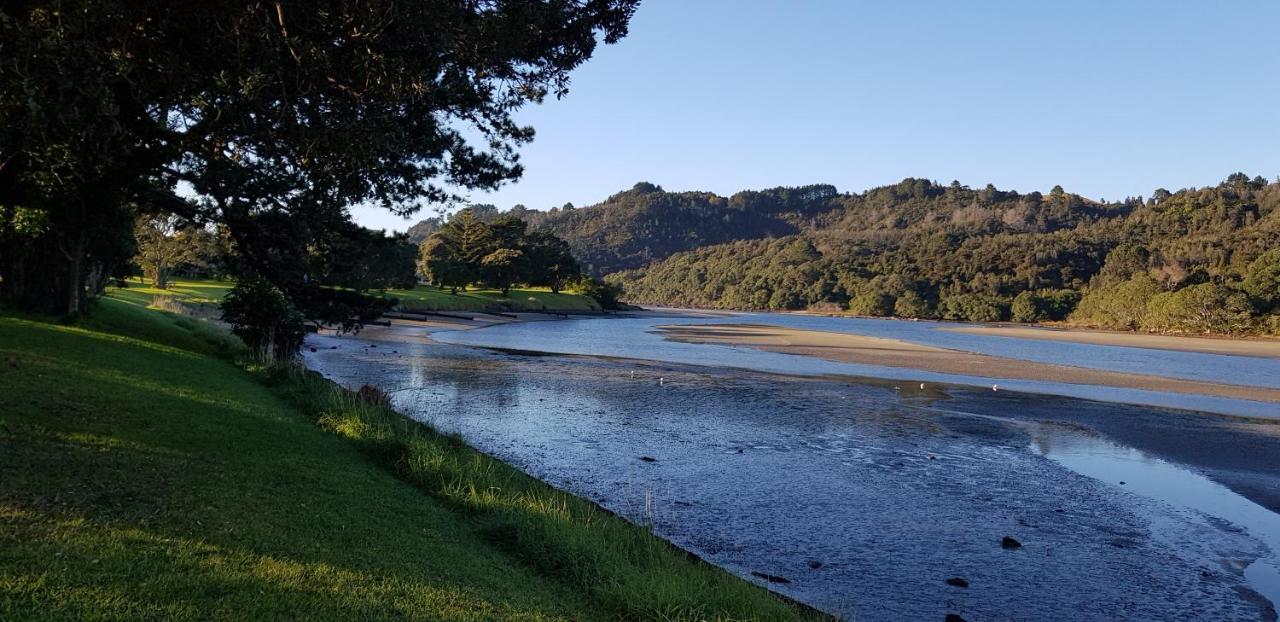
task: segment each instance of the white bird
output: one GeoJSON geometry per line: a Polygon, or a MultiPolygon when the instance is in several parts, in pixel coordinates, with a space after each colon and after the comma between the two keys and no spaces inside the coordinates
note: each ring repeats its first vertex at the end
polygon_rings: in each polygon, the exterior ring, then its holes
{"type": "Polygon", "coordinates": [[[993,384],[992,389],[994,391],[998,391],[998,385],[993,384]]]}
{"type": "Polygon", "coordinates": [[[661,378],[660,376],[659,381],[660,386],[664,385],[665,380],[662,376],[661,378]]]}
{"type": "Polygon", "coordinates": [[[920,383],[920,389],[925,389],[925,383],[920,383]]]}

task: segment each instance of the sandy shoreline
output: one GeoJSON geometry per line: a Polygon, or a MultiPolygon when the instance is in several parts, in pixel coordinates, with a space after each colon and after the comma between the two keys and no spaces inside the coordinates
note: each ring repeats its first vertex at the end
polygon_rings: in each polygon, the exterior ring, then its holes
{"type": "Polygon", "coordinates": [[[841,362],[918,369],[933,372],[982,377],[1092,385],[1200,395],[1280,403],[1280,390],[1276,389],[1202,382],[1157,376],[1134,374],[1011,359],[921,345],[893,339],[751,324],[705,324],[701,325],[667,325],[659,327],[669,339],[681,342],[747,346],[773,352],[803,355],[841,362]]]}
{"type": "Polygon", "coordinates": [[[1107,345],[1176,351],[1270,358],[1280,358],[1280,340],[1263,338],[1252,340],[1206,337],[1177,336],[1080,329],[1064,329],[1028,326],[957,326],[941,329],[950,332],[970,334],[1056,341],[1096,345],[1107,345]]]}

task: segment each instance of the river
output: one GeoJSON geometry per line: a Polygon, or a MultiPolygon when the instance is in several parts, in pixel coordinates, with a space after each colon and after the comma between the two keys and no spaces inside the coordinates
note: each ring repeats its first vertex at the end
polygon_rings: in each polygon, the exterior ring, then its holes
{"type": "MultiPolygon", "coordinates": [[[[1275,404],[1047,383],[999,382],[1011,391],[990,392],[991,380],[841,363],[738,347],[670,342],[653,331],[656,324],[722,322],[726,319],[641,317],[517,323],[470,331],[438,332],[425,339],[420,328],[401,325],[352,337],[311,336],[307,364],[349,388],[371,383],[389,391],[397,408],[551,483],[605,506],[751,581],[755,572],[786,578],[765,586],[851,620],[941,619],[950,612],[969,620],[1273,620],[1280,591],[1280,425],[1193,411],[1275,416],[1275,404]],[[1021,548],[1002,548],[1005,536],[1019,540],[1021,548]]],[[[868,334],[1013,358],[1075,365],[1217,382],[1247,379],[1280,387],[1280,369],[1269,359],[1026,340],[942,331],[930,323],[749,314],[731,320],[868,334]]]]}

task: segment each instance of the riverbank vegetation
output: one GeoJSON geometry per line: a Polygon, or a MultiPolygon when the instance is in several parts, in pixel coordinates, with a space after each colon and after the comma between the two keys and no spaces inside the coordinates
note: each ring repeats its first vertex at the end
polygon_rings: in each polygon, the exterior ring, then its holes
{"type": "Polygon", "coordinates": [[[795,310],[816,307],[865,315],[984,321],[1063,321],[1100,327],[1186,333],[1274,333],[1280,330],[1278,259],[1272,249],[1280,248],[1280,183],[1236,173],[1218,185],[1111,201],[1087,199],[1056,187],[1047,194],[1015,192],[914,179],[856,194],[841,194],[828,185],[741,192],[727,198],[704,192],[672,193],[644,182],[595,206],[539,212],[517,209],[512,212],[564,238],[586,267],[625,289],[625,299],[635,303],[737,309],[795,310]]]}
{"type": "Polygon", "coordinates": [[[0,619],[172,619],[176,618],[506,620],[723,619],[799,619],[802,613],[764,591],[676,551],[649,533],[392,412],[375,391],[360,398],[294,366],[268,366],[246,359],[243,344],[207,323],[146,308],[126,289],[102,299],[79,325],[69,326],[32,316],[0,315],[0,472],[0,619]]]}

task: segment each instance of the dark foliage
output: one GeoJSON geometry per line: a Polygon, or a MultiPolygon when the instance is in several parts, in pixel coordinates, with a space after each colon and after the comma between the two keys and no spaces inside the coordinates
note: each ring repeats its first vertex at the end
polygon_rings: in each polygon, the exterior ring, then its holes
{"type": "Polygon", "coordinates": [[[347,206],[366,203],[407,215],[425,204],[456,201],[455,189],[489,189],[522,174],[516,149],[531,140],[534,132],[511,117],[521,106],[566,94],[569,72],[590,58],[599,42],[612,43],[624,37],[636,0],[545,2],[531,0],[388,2],[352,3],[344,0],[172,3],[159,0],[33,0],[0,6],[0,204],[35,211],[46,227],[34,233],[18,224],[29,217],[4,213],[3,236],[36,236],[0,249],[0,277],[6,302],[78,310],[92,266],[110,272],[110,252],[93,248],[99,242],[113,248],[127,242],[135,203],[226,225],[238,256],[238,272],[268,279],[309,316],[326,313],[325,293],[340,291],[312,287],[328,273],[312,269],[307,248],[351,232],[347,206]],[[181,202],[171,191],[187,183],[203,200],[181,202]],[[49,288],[14,271],[49,272],[49,288]]]}
{"type": "Polygon", "coordinates": [[[477,282],[502,291],[505,295],[513,284],[545,285],[557,292],[580,274],[578,263],[563,240],[545,231],[529,231],[526,221],[511,215],[495,216],[497,210],[491,206],[472,206],[455,213],[422,243],[419,249],[418,271],[430,283],[453,292],[477,282]]]}
{"type": "Polygon", "coordinates": [[[285,359],[292,357],[301,346],[305,333],[303,317],[279,289],[262,279],[248,278],[238,282],[226,295],[222,302],[222,319],[232,325],[232,331],[254,350],[263,352],[274,358],[285,359]]]}

